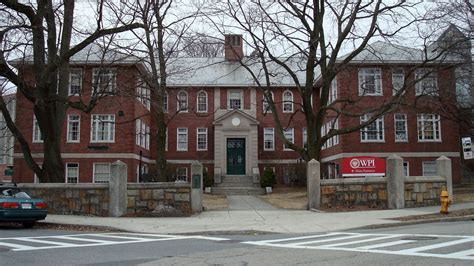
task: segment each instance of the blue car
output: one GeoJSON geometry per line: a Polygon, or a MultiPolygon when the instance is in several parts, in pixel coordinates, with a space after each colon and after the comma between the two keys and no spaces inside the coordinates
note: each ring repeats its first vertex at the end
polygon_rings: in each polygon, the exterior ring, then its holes
{"type": "Polygon", "coordinates": [[[47,205],[43,200],[31,198],[28,194],[17,187],[15,183],[0,183],[0,222],[17,222],[23,224],[23,227],[30,228],[39,220],[44,220],[47,215],[47,205]]]}

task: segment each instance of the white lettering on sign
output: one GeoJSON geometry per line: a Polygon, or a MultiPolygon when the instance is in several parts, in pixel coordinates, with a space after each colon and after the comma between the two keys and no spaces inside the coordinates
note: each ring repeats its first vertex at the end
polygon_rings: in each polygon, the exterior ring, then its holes
{"type": "Polygon", "coordinates": [[[363,167],[364,168],[375,168],[375,159],[359,159],[355,158],[350,161],[350,163],[351,167],[355,169],[363,167]]]}

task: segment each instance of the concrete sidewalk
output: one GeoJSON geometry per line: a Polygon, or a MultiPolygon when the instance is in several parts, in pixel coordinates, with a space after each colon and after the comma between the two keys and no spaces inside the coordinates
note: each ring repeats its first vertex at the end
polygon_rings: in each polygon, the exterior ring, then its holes
{"type": "MultiPolygon", "coordinates": [[[[249,198],[232,198],[228,211],[206,211],[191,217],[169,218],[128,218],[96,217],[65,215],[48,215],[45,221],[49,223],[82,225],[95,226],[104,226],[132,232],[139,232],[165,234],[196,233],[226,232],[237,231],[261,231],[277,233],[317,233],[344,230],[375,225],[401,223],[400,221],[390,220],[392,218],[406,216],[427,214],[440,212],[438,206],[432,207],[414,208],[395,210],[360,211],[356,212],[324,213],[308,211],[276,209],[249,198]],[[242,209],[242,204],[250,205],[242,209]],[[231,203],[237,199],[238,203],[231,203]]],[[[474,208],[474,202],[457,204],[450,206],[450,210],[474,208]]]]}

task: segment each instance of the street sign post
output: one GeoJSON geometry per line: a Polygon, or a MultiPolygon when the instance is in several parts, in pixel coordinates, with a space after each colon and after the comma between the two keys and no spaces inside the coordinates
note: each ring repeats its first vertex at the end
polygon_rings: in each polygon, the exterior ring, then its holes
{"type": "Polygon", "coordinates": [[[472,144],[471,138],[469,137],[465,137],[461,139],[462,145],[462,146],[464,158],[465,160],[472,159],[473,159],[472,144]]]}

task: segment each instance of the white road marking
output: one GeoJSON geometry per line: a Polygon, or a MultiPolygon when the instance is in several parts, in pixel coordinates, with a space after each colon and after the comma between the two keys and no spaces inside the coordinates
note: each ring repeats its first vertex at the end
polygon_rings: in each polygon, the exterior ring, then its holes
{"type": "Polygon", "coordinates": [[[409,256],[432,257],[438,258],[468,260],[474,261],[474,250],[471,243],[474,243],[474,236],[448,235],[433,235],[411,234],[369,234],[353,233],[335,232],[326,234],[291,238],[241,242],[241,243],[254,245],[298,249],[327,250],[356,252],[386,254],[409,256]],[[422,252],[450,246],[466,244],[456,251],[448,254],[422,252]],[[416,237],[431,237],[446,241],[441,243],[431,244],[420,240],[416,240],[416,237]],[[358,245],[358,244],[383,241],[384,240],[390,240],[386,242],[369,245],[358,245]],[[380,248],[398,246],[398,250],[385,250],[380,248]],[[418,245],[418,247],[412,247],[403,249],[406,244],[418,245]],[[343,241],[359,237],[365,237],[365,239],[349,241],[343,241]],[[310,239],[319,239],[320,240],[308,241],[304,241],[310,239]],[[325,244],[325,243],[338,241],[333,244],[325,244]],[[344,247],[349,245],[355,246],[350,248],[344,247]],[[459,249],[466,248],[466,245],[468,249],[459,251],[459,249]],[[413,239],[402,239],[405,237],[410,237],[413,239]]]}
{"type": "Polygon", "coordinates": [[[70,235],[48,236],[0,238],[0,246],[6,246],[4,247],[12,248],[11,251],[26,251],[77,247],[87,247],[113,245],[139,243],[155,242],[176,240],[193,239],[216,241],[229,240],[225,238],[198,236],[163,235],[155,234],[114,233],[104,233],[102,234],[78,234],[70,235]],[[16,241],[29,242],[31,243],[46,244],[41,246],[35,246],[23,245],[7,242],[12,240],[16,241]],[[81,241],[86,243],[72,243],[67,241],[81,241]],[[104,239],[97,239],[99,238],[106,238],[104,239]]]}

